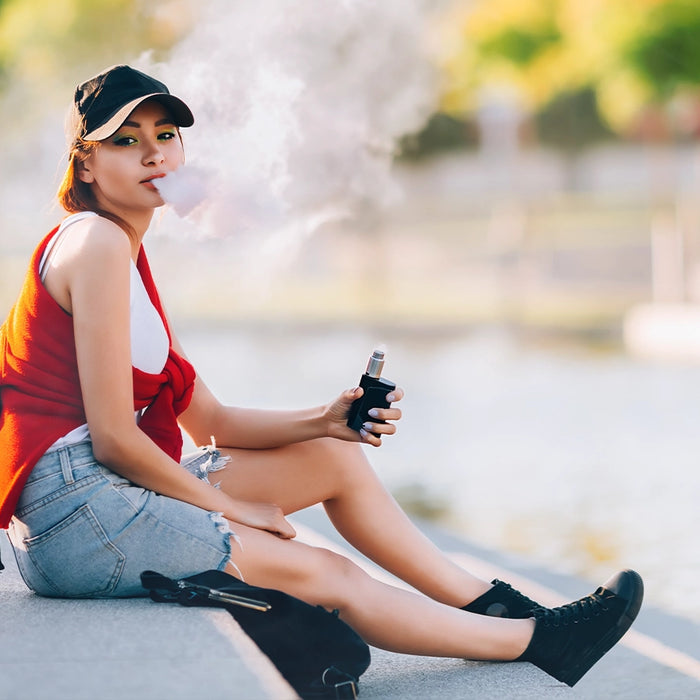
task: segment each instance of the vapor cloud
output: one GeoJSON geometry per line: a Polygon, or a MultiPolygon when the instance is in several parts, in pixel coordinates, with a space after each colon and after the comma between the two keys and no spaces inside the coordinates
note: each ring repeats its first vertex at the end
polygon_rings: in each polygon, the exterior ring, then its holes
{"type": "Polygon", "coordinates": [[[243,238],[247,232],[279,239],[284,230],[288,245],[311,234],[319,222],[350,217],[367,208],[381,207],[397,195],[390,170],[399,138],[422,127],[435,106],[436,80],[425,50],[426,3],[418,0],[332,0],[326,3],[315,0],[255,0],[206,0],[191,32],[173,52],[167,63],[155,64],[145,56],[139,66],[159,76],[193,107],[197,124],[184,132],[188,162],[209,175],[205,213],[197,217],[198,234],[243,238]]]}

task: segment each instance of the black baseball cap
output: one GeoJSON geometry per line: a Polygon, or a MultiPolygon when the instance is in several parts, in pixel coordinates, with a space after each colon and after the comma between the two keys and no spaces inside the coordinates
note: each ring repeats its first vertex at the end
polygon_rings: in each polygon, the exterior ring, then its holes
{"type": "Polygon", "coordinates": [[[153,98],[164,104],[172,115],[177,126],[188,127],[194,123],[194,118],[188,106],[179,98],[171,94],[165,84],[127,65],[116,65],[91,78],[76,88],[71,114],[68,123],[68,138],[71,143],[79,139],[90,141],[105,139],[117,131],[130,113],[144,100],[153,98]]]}

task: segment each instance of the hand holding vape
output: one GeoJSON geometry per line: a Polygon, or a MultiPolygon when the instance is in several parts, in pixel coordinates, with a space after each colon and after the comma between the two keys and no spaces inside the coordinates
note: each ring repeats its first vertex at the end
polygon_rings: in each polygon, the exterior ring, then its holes
{"type": "Polygon", "coordinates": [[[352,403],[348,416],[347,425],[358,432],[366,421],[377,423],[386,421],[373,418],[368,415],[368,411],[373,408],[389,408],[390,404],[386,399],[387,394],[396,388],[396,384],[387,379],[381,377],[385,354],[383,350],[375,349],[369,359],[365,373],[361,377],[359,385],[364,391],[363,395],[352,403]]]}

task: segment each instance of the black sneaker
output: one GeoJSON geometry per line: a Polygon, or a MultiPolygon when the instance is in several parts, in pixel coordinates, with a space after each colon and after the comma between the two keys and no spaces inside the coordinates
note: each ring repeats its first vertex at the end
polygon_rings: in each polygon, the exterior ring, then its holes
{"type": "Polygon", "coordinates": [[[608,651],[617,643],[630,627],[639,612],[643,597],[643,581],[635,571],[625,570],[616,574],[592,594],[572,603],[552,609],[542,608],[534,612],[536,622],[533,637],[527,649],[517,660],[531,662],[558,680],[572,686],[608,651]]]}
{"type": "Polygon", "coordinates": [[[493,587],[470,603],[460,608],[466,611],[482,615],[518,619],[533,617],[537,609],[544,609],[541,605],[530,599],[508,584],[495,578],[492,582],[493,587]]]}

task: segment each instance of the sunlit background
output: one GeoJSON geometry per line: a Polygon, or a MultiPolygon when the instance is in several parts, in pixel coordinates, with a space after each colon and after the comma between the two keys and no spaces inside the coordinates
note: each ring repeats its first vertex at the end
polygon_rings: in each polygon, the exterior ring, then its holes
{"type": "Polygon", "coordinates": [[[256,0],[0,0],[0,311],[4,315],[15,297],[32,248],[62,215],[52,202],[64,159],[63,117],[76,84],[111,64],[127,62],[157,75],[191,105],[198,123],[184,133],[188,162],[206,176],[208,199],[184,219],[166,209],[157,218],[147,244],[165,301],[192,359],[222,400],[245,405],[295,407],[325,401],[357,381],[374,344],[387,344],[386,375],[406,388],[400,434],[370,453],[382,477],[408,510],[438,520],[483,544],[521,553],[550,567],[597,580],[624,565],[643,573],[651,602],[699,621],[700,435],[700,4],[692,0],[329,0],[256,0]]]}

